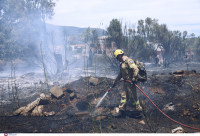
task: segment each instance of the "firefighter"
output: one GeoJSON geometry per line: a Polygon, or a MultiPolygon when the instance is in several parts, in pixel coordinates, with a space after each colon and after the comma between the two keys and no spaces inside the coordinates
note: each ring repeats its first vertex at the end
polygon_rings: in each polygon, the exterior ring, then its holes
{"type": "Polygon", "coordinates": [[[128,80],[132,82],[124,82],[123,91],[121,94],[121,101],[119,107],[119,111],[113,116],[118,117],[124,117],[126,116],[125,113],[127,103],[129,100],[129,98],[131,102],[134,107],[141,117],[142,108],[140,105],[139,100],[137,97],[137,93],[135,84],[137,83],[139,69],[137,67],[135,63],[132,59],[125,56],[123,51],[121,49],[117,49],[114,53],[115,58],[120,62],[120,71],[114,82],[112,87],[114,87],[121,78],[125,79],[123,80],[128,80]]]}

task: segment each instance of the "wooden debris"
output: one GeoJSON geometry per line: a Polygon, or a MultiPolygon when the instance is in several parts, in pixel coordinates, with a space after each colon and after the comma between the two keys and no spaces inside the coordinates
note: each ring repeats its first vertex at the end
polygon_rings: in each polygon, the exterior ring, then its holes
{"type": "Polygon", "coordinates": [[[87,112],[79,112],[74,114],[76,115],[74,116],[81,117],[89,116],[89,113],[87,112]]]}
{"type": "Polygon", "coordinates": [[[43,114],[44,116],[48,116],[49,114],[49,112],[44,111],[43,114]]]}
{"type": "Polygon", "coordinates": [[[28,104],[26,107],[22,107],[13,112],[13,115],[18,115],[20,114],[24,116],[30,116],[28,115],[35,116],[43,116],[43,105],[39,105],[41,102],[42,100],[43,102],[46,101],[50,100],[50,96],[48,95],[46,95],[42,93],[41,95],[40,93],[40,98],[38,98],[34,101],[33,102],[28,104]]]}
{"type": "Polygon", "coordinates": [[[13,115],[19,115],[25,108],[26,107],[22,107],[13,112],[13,115]]]}
{"type": "Polygon", "coordinates": [[[36,100],[31,103],[26,106],[28,107],[24,107],[26,108],[19,114],[25,115],[23,116],[28,116],[29,115],[28,112],[38,105],[40,100],[40,98],[37,98],[36,100]]]}
{"type": "Polygon", "coordinates": [[[50,112],[49,112],[48,116],[54,116],[56,114],[54,113],[56,112],[52,111],[50,112]]]}
{"type": "Polygon", "coordinates": [[[43,116],[43,112],[44,106],[43,105],[39,105],[38,108],[38,110],[39,116],[43,116]]]}
{"type": "Polygon", "coordinates": [[[38,107],[37,105],[33,110],[31,114],[31,116],[39,116],[38,107]]]}
{"type": "Polygon", "coordinates": [[[43,115],[47,117],[50,116],[54,116],[56,113],[54,111],[48,112],[44,111],[43,114],[43,115]]]}

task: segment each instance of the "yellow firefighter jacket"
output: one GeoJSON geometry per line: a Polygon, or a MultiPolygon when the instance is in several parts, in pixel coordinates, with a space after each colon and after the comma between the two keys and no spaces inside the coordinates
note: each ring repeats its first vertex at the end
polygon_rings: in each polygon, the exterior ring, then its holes
{"type": "Polygon", "coordinates": [[[115,80],[114,84],[116,84],[122,77],[124,80],[137,81],[138,77],[139,70],[136,65],[134,61],[130,58],[129,58],[126,56],[124,56],[124,58],[122,62],[120,64],[120,71],[116,79],[115,80]]]}

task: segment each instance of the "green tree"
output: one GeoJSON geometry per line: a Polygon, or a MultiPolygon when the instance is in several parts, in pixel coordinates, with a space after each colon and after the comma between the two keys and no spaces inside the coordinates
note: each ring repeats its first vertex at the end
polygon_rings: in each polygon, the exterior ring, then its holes
{"type": "Polygon", "coordinates": [[[121,48],[121,44],[123,40],[122,27],[122,26],[119,20],[115,19],[111,19],[113,20],[111,21],[108,28],[107,29],[108,34],[110,37],[112,41],[114,41],[117,47],[118,48],[120,49],[121,48]]]}
{"type": "Polygon", "coordinates": [[[0,59],[11,60],[15,59],[16,58],[20,58],[25,60],[30,56],[34,54],[36,49],[36,45],[40,45],[39,44],[41,40],[41,29],[44,28],[42,22],[44,22],[44,18],[51,18],[53,14],[53,8],[56,4],[51,1],[53,0],[1,0],[0,3],[0,32],[1,30],[0,37],[0,59]]]}

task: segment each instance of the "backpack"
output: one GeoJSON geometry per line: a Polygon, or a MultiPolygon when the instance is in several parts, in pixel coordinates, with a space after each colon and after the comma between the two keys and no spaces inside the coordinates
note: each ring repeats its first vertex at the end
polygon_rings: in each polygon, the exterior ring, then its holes
{"type": "Polygon", "coordinates": [[[139,70],[138,77],[138,81],[143,82],[147,81],[147,75],[145,67],[145,64],[143,62],[135,61],[134,61],[137,66],[139,70]]]}

